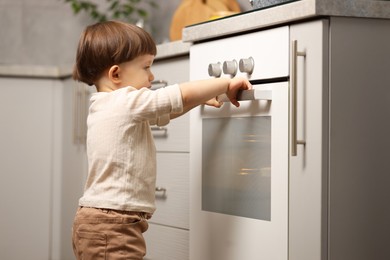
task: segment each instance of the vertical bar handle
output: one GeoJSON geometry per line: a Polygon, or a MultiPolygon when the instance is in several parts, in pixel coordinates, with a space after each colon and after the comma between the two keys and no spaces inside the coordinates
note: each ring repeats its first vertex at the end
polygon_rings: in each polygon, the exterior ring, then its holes
{"type": "Polygon", "coordinates": [[[80,106],[81,100],[80,96],[81,96],[79,89],[79,85],[77,83],[74,87],[73,91],[73,143],[77,145],[79,144],[79,140],[80,136],[79,131],[80,133],[80,106]]]}
{"type": "Polygon", "coordinates": [[[297,154],[297,148],[298,144],[303,145],[307,143],[303,140],[298,140],[297,135],[297,66],[298,56],[306,57],[306,52],[299,52],[298,49],[298,45],[297,40],[293,40],[295,41],[292,41],[292,47],[291,70],[291,83],[290,81],[291,87],[291,120],[292,124],[291,129],[291,156],[296,156],[297,154]]]}
{"type": "Polygon", "coordinates": [[[74,85],[73,110],[73,143],[76,145],[86,145],[86,138],[87,128],[86,123],[88,112],[88,105],[89,93],[88,86],[82,83],[78,83],[74,85]]]}

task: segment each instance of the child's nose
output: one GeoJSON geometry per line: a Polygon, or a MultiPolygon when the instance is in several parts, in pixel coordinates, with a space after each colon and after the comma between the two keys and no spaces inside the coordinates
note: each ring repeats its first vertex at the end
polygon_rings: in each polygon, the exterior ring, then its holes
{"type": "Polygon", "coordinates": [[[150,82],[154,80],[155,79],[153,73],[150,73],[149,78],[149,80],[150,82]]]}

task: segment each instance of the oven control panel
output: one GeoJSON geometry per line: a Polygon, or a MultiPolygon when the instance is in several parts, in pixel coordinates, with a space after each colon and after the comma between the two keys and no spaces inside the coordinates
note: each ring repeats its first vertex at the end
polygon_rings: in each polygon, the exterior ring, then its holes
{"type": "Polygon", "coordinates": [[[289,75],[289,28],[286,26],[273,29],[242,35],[225,38],[197,44],[191,47],[190,54],[193,57],[202,57],[198,59],[190,58],[191,75],[190,76],[191,80],[204,79],[210,77],[234,77],[238,76],[245,77],[251,80],[259,80],[286,77],[289,75]]]}
{"type": "Polygon", "coordinates": [[[220,77],[221,75],[222,70],[224,74],[229,75],[233,77],[237,74],[237,70],[238,68],[240,72],[249,74],[250,75],[253,73],[254,69],[254,61],[253,57],[248,57],[250,58],[241,58],[237,64],[237,60],[225,61],[221,64],[220,62],[214,63],[210,63],[208,66],[208,72],[209,76],[214,77],[220,77]]]}

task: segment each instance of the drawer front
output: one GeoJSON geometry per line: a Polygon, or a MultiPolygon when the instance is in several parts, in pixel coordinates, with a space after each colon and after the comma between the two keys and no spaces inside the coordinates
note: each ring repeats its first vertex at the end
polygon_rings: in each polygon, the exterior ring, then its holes
{"type": "Polygon", "coordinates": [[[165,126],[161,127],[157,127],[153,126],[151,127],[157,151],[160,152],[189,152],[189,113],[188,113],[180,117],[171,120],[169,124],[165,126]]]}
{"type": "Polygon", "coordinates": [[[150,221],[150,222],[164,225],[172,226],[180,228],[189,229],[189,153],[157,153],[157,172],[156,189],[161,189],[156,191],[156,211],[150,221]]]}
{"type": "Polygon", "coordinates": [[[189,231],[187,230],[180,229],[157,225],[150,223],[149,225],[149,229],[144,233],[144,237],[146,242],[147,253],[144,259],[147,260],[189,260],[189,231]]]}
{"type": "Polygon", "coordinates": [[[223,72],[223,64],[226,60],[229,62],[235,60],[237,63],[237,72],[236,76],[241,76],[250,79],[265,79],[281,77],[285,77],[289,75],[289,28],[286,26],[273,29],[217,40],[194,45],[190,49],[190,53],[191,59],[190,64],[191,72],[190,76],[191,80],[202,79],[210,77],[208,73],[209,64],[221,64],[217,66],[222,70],[221,77],[232,77],[223,72]],[[241,72],[239,68],[240,59],[247,62],[251,56],[254,60],[253,73],[241,72]]]}
{"type": "Polygon", "coordinates": [[[189,55],[167,59],[155,60],[153,64],[151,69],[155,79],[155,81],[166,81],[170,85],[185,82],[189,80],[189,55]]]}
{"type": "MultiPolygon", "coordinates": [[[[174,151],[181,152],[189,152],[189,115],[187,114],[173,120],[167,125],[163,127],[152,127],[152,131],[156,146],[157,151],[166,151],[170,152],[174,151]]],[[[160,82],[165,82],[169,85],[185,82],[189,80],[189,56],[183,56],[168,59],[158,60],[155,61],[152,67],[152,71],[155,77],[155,81],[160,82]]],[[[158,83],[157,86],[163,86],[163,84],[158,83]]]]}

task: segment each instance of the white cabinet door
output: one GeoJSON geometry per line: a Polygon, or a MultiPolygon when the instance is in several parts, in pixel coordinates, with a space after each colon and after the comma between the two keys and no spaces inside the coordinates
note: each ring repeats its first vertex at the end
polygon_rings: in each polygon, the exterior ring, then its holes
{"type": "Polygon", "coordinates": [[[156,147],[157,152],[189,152],[189,114],[186,114],[178,118],[171,120],[169,124],[165,126],[161,127],[157,127],[153,126],[151,128],[156,147]]]}
{"type": "Polygon", "coordinates": [[[71,229],[75,213],[85,180],[87,166],[84,146],[73,144],[74,109],[73,80],[17,78],[0,78],[0,92],[3,93],[0,98],[0,117],[2,121],[0,131],[0,150],[1,154],[0,173],[1,180],[0,185],[1,208],[3,212],[0,223],[1,236],[0,241],[0,259],[16,260],[23,259],[39,260],[50,259],[57,260],[74,258],[71,243],[71,229]]]}
{"type": "MultiPolygon", "coordinates": [[[[189,141],[189,113],[178,118],[171,120],[169,124],[161,128],[152,127],[152,131],[157,151],[156,205],[157,209],[153,216],[149,221],[150,225],[149,229],[144,236],[146,241],[147,253],[145,260],[187,260],[189,253],[189,141]]],[[[174,57],[166,59],[156,60],[152,67],[152,71],[155,77],[156,86],[170,85],[188,81],[189,77],[189,58],[187,54],[179,57],[174,57]]]]}
{"type": "Polygon", "coordinates": [[[0,258],[13,260],[22,259],[30,259],[34,260],[49,259],[50,245],[51,198],[52,192],[51,188],[52,174],[51,161],[53,157],[52,150],[52,125],[53,115],[52,106],[54,89],[51,83],[46,80],[39,80],[31,81],[27,79],[19,79],[16,85],[15,80],[2,78],[0,86],[1,98],[0,103],[1,107],[0,112],[1,123],[0,132],[0,149],[1,153],[0,174],[0,206],[2,210],[0,225],[1,234],[0,243],[0,258]]]}
{"type": "Polygon", "coordinates": [[[381,260],[390,259],[389,235],[390,231],[390,204],[388,200],[390,196],[390,139],[389,135],[390,129],[390,19],[360,19],[335,17],[330,20],[330,106],[329,184],[329,235],[329,259],[334,260],[352,259],[356,260],[375,259],[381,260]]]}
{"type": "Polygon", "coordinates": [[[189,231],[181,229],[173,228],[161,225],[149,224],[149,228],[144,234],[146,242],[147,253],[144,259],[147,260],[188,260],[189,258],[188,251],[189,253],[189,231]]]}
{"type": "Polygon", "coordinates": [[[74,258],[71,240],[72,228],[74,216],[78,206],[78,200],[82,195],[87,173],[87,163],[85,143],[86,125],[86,120],[88,104],[88,91],[91,87],[74,82],[71,78],[61,80],[56,80],[53,99],[53,109],[54,116],[52,124],[53,126],[52,144],[53,150],[51,163],[52,165],[52,195],[51,199],[52,203],[52,217],[51,260],[69,260],[74,258]],[[76,86],[79,92],[79,96],[75,95],[74,91],[76,86]],[[78,138],[80,142],[74,142],[78,138]]]}
{"type": "Polygon", "coordinates": [[[184,229],[189,229],[189,153],[157,153],[157,177],[156,184],[157,188],[156,193],[156,211],[150,221],[151,222],[184,229]]]}
{"type": "MultiPolygon", "coordinates": [[[[173,120],[167,125],[161,128],[152,127],[152,131],[157,151],[160,152],[189,152],[189,115],[187,114],[173,120]]],[[[189,60],[188,56],[184,56],[163,60],[156,60],[152,67],[152,71],[155,77],[155,81],[159,82],[164,82],[169,85],[185,82],[189,80],[189,60]]],[[[156,84],[159,85],[163,85],[160,83],[156,84]]]]}
{"type": "MultiPolygon", "coordinates": [[[[290,26],[290,41],[297,40],[298,51],[307,53],[305,57],[297,56],[297,118],[296,122],[297,132],[297,139],[305,141],[306,145],[298,145],[297,156],[290,156],[289,210],[289,260],[301,260],[305,259],[316,260],[327,259],[327,209],[328,133],[328,65],[328,20],[320,20],[290,26]]],[[[295,122],[291,122],[293,128],[295,122]]]]}

